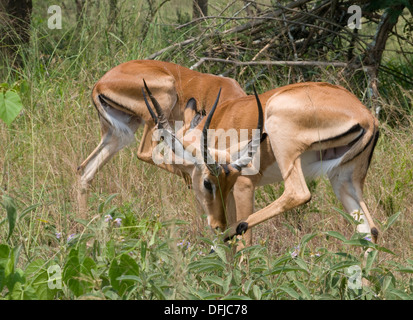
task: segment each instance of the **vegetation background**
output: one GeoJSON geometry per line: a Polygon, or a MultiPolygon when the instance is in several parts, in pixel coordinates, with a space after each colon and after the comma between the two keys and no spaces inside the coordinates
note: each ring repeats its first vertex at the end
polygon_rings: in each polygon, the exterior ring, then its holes
{"type": "MultiPolygon", "coordinates": [[[[267,1],[116,0],[16,1],[1,0],[0,8],[0,175],[0,299],[411,299],[413,295],[413,217],[413,110],[412,1],[267,1]],[[366,181],[365,199],[380,229],[379,244],[375,246],[354,233],[354,221],[344,213],[326,179],[309,182],[313,197],[312,202],[254,228],[254,246],[232,255],[231,249],[209,231],[192,194],[181,179],[136,159],[137,143],[124,149],[100,171],[92,185],[89,220],[78,220],[76,200],[77,167],[95,147],[100,139],[99,123],[90,95],[94,83],[111,68],[125,61],[146,58],[166,60],[202,71],[234,77],[249,94],[252,83],[262,92],[279,86],[302,81],[326,81],[344,86],[361,99],[380,118],[381,134],[366,181]],[[349,8],[354,3],[362,8],[362,29],[348,28],[349,8]],[[52,4],[61,7],[61,29],[49,29],[48,23],[55,12],[47,12],[52,4]],[[370,286],[352,286],[359,277],[370,281],[370,286]],[[375,249],[362,264],[363,251],[369,247],[375,249]],[[211,245],[215,247],[215,254],[209,254],[211,245]]],[[[261,187],[256,192],[256,208],[264,207],[282,194],[283,184],[261,187]]],[[[136,134],[138,143],[142,132],[136,134]]]]}

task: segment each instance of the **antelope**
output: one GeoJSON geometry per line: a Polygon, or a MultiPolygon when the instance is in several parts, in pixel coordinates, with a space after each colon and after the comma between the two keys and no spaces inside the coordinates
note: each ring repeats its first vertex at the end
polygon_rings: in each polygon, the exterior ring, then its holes
{"type": "MultiPolygon", "coordinates": [[[[184,159],[175,165],[181,170],[191,176],[192,186],[198,201],[207,215],[210,227],[228,231],[228,238],[244,234],[247,245],[251,244],[251,228],[286,211],[311,201],[311,194],[306,183],[306,178],[313,178],[322,175],[327,175],[337,197],[343,205],[344,209],[358,221],[357,231],[372,237],[372,242],[377,243],[378,231],[363,199],[362,191],[366,175],[379,134],[378,121],[364,105],[352,93],[340,86],[319,82],[306,82],[281,87],[259,95],[243,97],[221,103],[217,109],[219,94],[210,112],[194,129],[182,132],[182,139],[168,124],[156,97],[146,88],[157,113],[151,112],[162,132],[166,144],[176,159],[184,159]],[[217,135],[214,147],[209,147],[208,140],[211,129],[235,130],[257,128],[258,135],[249,134],[247,144],[237,146],[240,156],[234,157],[228,149],[216,147],[217,135]],[[280,197],[264,208],[254,212],[254,191],[256,187],[284,180],[285,189],[280,197]],[[230,202],[229,195],[233,193],[236,209],[236,220],[225,211],[230,202]],[[245,168],[251,167],[259,152],[259,168],[256,173],[247,175],[242,173],[245,168]],[[224,152],[224,163],[217,161],[218,156],[222,158],[224,152]]],[[[151,111],[151,106],[145,96],[146,107],[151,111]]]]}
{"type": "MultiPolygon", "coordinates": [[[[119,65],[108,71],[95,85],[92,91],[92,102],[98,112],[101,130],[101,142],[78,168],[77,172],[79,176],[78,194],[79,212],[84,215],[87,209],[88,189],[95,175],[118,151],[135,141],[135,133],[140,125],[144,125],[143,133],[137,154],[138,158],[153,165],[152,152],[157,142],[152,141],[152,136],[155,126],[142,98],[141,90],[143,77],[151,87],[163,107],[162,112],[170,120],[181,120],[188,125],[192,121],[195,111],[199,113],[208,111],[213,102],[213,94],[218,88],[222,88],[222,101],[239,97],[247,96],[239,85],[234,79],[197,72],[172,63],[150,60],[134,60],[119,65]]],[[[159,167],[179,175],[183,174],[175,166],[159,164],[159,167]]]]}

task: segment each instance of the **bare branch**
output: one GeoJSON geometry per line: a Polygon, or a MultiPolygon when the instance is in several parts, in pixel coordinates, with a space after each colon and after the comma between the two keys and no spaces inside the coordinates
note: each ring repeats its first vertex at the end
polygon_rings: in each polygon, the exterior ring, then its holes
{"type": "Polygon", "coordinates": [[[255,61],[243,62],[239,61],[222,59],[218,58],[213,58],[203,57],[196,63],[189,68],[192,70],[196,69],[205,62],[208,61],[218,62],[232,64],[238,66],[262,65],[267,65],[290,66],[311,66],[328,67],[326,66],[340,67],[344,68],[347,67],[347,63],[343,62],[338,62],[316,61],[255,61]]]}

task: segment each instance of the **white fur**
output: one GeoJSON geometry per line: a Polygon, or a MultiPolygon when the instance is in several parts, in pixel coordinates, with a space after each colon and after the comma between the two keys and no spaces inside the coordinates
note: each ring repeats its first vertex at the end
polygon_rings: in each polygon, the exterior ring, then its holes
{"type": "Polygon", "coordinates": [[[121,111],[115,109],[104,104],[103,106],[105,113],[105,117],[110,123],[113,130],[113,134],[120,138],[121,143],[122,147],[130,144],[134,142],[135,140],[134,132],[128,125],[131,119],[131,116],[121,111]]]}

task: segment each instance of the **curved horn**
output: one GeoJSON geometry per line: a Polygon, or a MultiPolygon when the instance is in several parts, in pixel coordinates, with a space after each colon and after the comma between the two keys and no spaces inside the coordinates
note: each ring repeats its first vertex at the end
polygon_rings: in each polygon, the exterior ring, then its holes
{"type": "Polygon", "coordinates": [[[145,103],[150,114],[156,125],[157,123],[158,125],[158,120],[155,114],[149,104],[147,100],[144,88],[142,88],[142,92],[145,103]]]}
{"type": "MultiPolygon", "coordinates": [[[[158,116],[158,120],[159,124],[158,123],[158,128],[164,128],[170,131],[172,131],[172,129],[169,124],[168,120],[165,116],[163,111],[160,105],[153,95],[152,94],[147,85],[144,79],[143,78],[143,82],[146,90],[151,100],[156,112],[158,116]]],[[[145,102],[152,117],[153,112],[150,107],[145,94],[143,88],[142,89],[143,95],[145,102]]]]}
{"type": "Polygon", "coordinates": [[[204,162],[207,167],[211,173],[217,176],[219,175],[220,171],[219,165],[217,164],[215,160],[210,154],[208,148],[208,134],[207,134],[212,118],[213,115],[216,109],[218,103],[222,88],[220,88],[215,102],[207,118],[203,128],[202,135],[201,152],[203,156],[204,162]]]}
{"type": "Polygon", "coordinates": [[[196,163],[196,158],[191,154],[184,150],[190,145],[187,142],[179,140],[176,136],[172,128],[169,123],[168,119],[166,118],[160,105],[150,91],[146,84],[145,80],[143,80],[145,88],[148,93],[151,100],[155,108],[156,112],[158,116],[157,118],[150,106],[148,101],[146,97],[145,91],[142,87],[142,91],[145,103],[152,117],[158,125],[158,129],[162,129],[162,135],[167,144],[175,154],[179,157],[183,158],[191,162],[196,163]]]}
{"type": "Polygon", "coordinates": [[[256,130],[256,134],[252,138],[252,139],[248,144],[246,150],[243,150],[242,154],[235,162],[231,163],[231,166],[239,171],[244,167],[248,165],[252,160],[260,145],[261,140],[263,131],[263,124],[264,120],[262,106],[255,88],[253,85],[254,94],[257,102],[258,110],[258,122],[256,130]],[[248,152],[244,151],[248,150],[248,152]]]}

